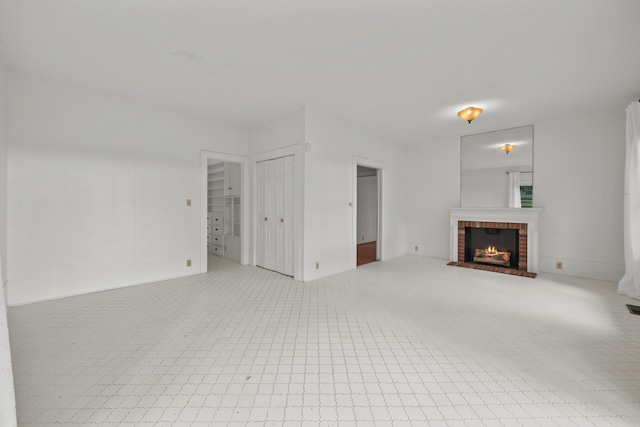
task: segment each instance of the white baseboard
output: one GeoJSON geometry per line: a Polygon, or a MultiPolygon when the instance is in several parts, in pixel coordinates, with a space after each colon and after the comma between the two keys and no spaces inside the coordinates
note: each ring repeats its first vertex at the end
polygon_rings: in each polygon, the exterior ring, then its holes
{"type": "Polygon", "coordinates": [[[416,255],[423,256],[431,258],[449,260],[449,245],[444,246],[440,245],[427,244],[419,242],[409,242],[407,246],[407,255],[416,255]]]}
{"type": "Polygon", "coordinates": [[[105,291],[126,287],[168,280],[200,274],[200,270],[195,266],[188,269],[174,265],[169,265],[165,262],[146,265],[141,265],[126,267],[119,271],[108,271],[102,270],[65,274],[38,277],[18,278],[9,278],[7,289],[7,305],[16,306],[105,291]]]}
{"type": "Polygon", "coordinates": [[[561,258],[557,257],[539,256],[539,263],[540,271],[556,274],[580,277],[608,281],[617,282],[624,276],[624,265],[602,262],[561,258]],[[557,262],[562,262],[562,269],[555,268],[557,262]]]}

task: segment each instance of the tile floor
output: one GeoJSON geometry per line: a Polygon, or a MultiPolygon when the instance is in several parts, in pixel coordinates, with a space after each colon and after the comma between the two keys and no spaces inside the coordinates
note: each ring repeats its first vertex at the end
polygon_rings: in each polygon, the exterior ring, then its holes
{"type": "Polygon", "coordinates": [[[617,295],[613,283],[544,274],[532,279],[446,266],[444,261],[405,256],[305,284],[263,269],[243,266],[218,258],[215,271],[202,275],[11,308],[9,316],[20,426],[328,426],[640,426],[640,317],[629,314],[624,304],[636,301],[617,295]]]}

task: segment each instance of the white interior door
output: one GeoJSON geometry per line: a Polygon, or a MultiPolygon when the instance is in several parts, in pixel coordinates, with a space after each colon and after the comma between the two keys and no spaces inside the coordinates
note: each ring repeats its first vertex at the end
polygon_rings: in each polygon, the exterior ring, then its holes
{"type": "Polygon", "coordinates": [[[293,163],[293,156],[289,156],[256,163],[258,217],[257,222],[257,232],[256,265],[288,275],[293,275],[293,174],[294,170],[293,163]]]}
{"type": "Polygon", "coordinates": [[[273,199],[275,175],[275,163],[271,161],[258,162],[256,166],[258,218],[257,219],[257,242],[256,261],[258,266],[273,270],[275,269],[274,239],[275,231],[273,225],[273,199]]]}
{"type": "Polygon", "coordinates": [[[272,196],[274,201],[274,216],[273,220],[275,232],[274,250],[275,258],[275,266],[274,270],[282,273],[284,272],[286,243],[284,222],[285,208],[284,167],[284,158],[273,159],[275,166],[275,183],[272,196]]]}

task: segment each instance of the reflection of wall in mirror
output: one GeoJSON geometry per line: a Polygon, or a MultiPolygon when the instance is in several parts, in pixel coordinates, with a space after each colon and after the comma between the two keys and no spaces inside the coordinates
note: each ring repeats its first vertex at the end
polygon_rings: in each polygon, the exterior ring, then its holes
{"type": "Polygon", "coordinates": [[[532,186],[533,184],[533,174],[530,170],[525,172],[521,172],[520,175],[520,185],[523,186],[532,186]]]}
{"type": "Polygon", "coordinates": [[[509,179],[507,172],[520,172],[520,186],[533,186],[532,164],[533,126],[526,126],[519,128],[509,129],[474,135],[465,136],[461,138],[461,152],[460,197],[461,207],[508,207],[509,179]],[[509,142],[517,147],[510,153],[506,154],[500,150],[500,146],[509,142]]]}
{"type": "MultiPolygon", "coordinates": [[[[505,168],[494,168],[492,169],[481,169],[477,170],[461,171],[461,200],[464,202],[463,207],[508,207],[508,197],[509,181],[507,172],[514,171],[513,168],[508,170],[505,168]]],[[[520,173],[521,185],[532,185],[532,173],[520,173]]],[[[525,171],[527,166],[523,166],[520,171],[525,171]]]]}

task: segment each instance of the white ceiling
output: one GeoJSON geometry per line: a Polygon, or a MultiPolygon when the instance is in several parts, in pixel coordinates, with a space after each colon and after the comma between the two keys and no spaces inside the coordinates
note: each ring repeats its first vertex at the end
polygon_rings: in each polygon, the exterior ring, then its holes
{"type": "Polygon", "coordinates": [[[411,142],[440,137],[456,136],[525,125],[556,117],[621,108],[640,96],[640,1],[636,0],[439,0],[55,0],[0,0],[0,44],[9,69],[43,78],[142,101],[236,125],[253,126],[306,106],[356,123],[395,142],[411,142]],[[484,107],[484,113],[470,125],[455,116],[458,110],[469,105],[484,107]]]}

